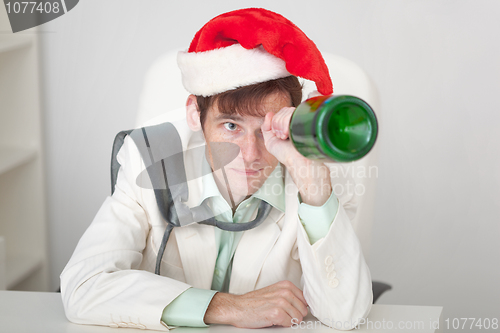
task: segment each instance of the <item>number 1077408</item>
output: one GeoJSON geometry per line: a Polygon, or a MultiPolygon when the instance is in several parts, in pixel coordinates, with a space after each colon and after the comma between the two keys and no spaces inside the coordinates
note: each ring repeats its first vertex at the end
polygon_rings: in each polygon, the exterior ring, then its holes
{"type": "Polygon", "coordinates": [[[48,1],[46,2],[43,1],[39,2],[8,2],[5,4],[6,8],[8,14],[15,13],[17,14],[22,13],[57,13],[61,10],[59,2],[52,2],[48,1]]]}
{"type": "Polygon", "coordinates": [[[444,320],[446,329],[448,330],[451,329],[483,329],[487,330],[490,329],[497,330],[499,327],[498,318],[448,318],[444,320]]]}

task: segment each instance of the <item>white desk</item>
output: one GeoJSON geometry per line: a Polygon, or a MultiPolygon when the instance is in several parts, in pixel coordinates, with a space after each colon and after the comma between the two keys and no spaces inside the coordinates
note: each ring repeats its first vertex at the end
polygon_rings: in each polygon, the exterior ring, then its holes
{"type": "MultiPolygon", "coordinates": [[[[0,291],[0,332],[13,333],[83,333],[144,332],[144,330],[134,329],[119,329],[99,326],[81,325],[72,324],[66,319],[63,308],[61,298],[59,293],[0,291]]],[[[380,305],[374,304],[368,319],[373,327],[362,326],[352,332],[396,332],[411,333],[415,332],[422,333],[441,332],[430,327],[430,322],[440,322],[443,307],[388,305],[380,305]],[[403,328],[397,329],[401,323],[403,328]],[[424,326],[418,329],[417,325],[424,326]],[[393,329],[387,329],[392,325],[393,329]]],[[[183,327],[177,328],[172,332],[179,333],[197,333],[232,332],[238,331],[248,333],[253,331],[222,325],[212,325],[208,328],[193,328],[183,327]]],[[[325,326],[315,325],[316,319],[309,314],[304,320],[304,327],[309,321],[309,326],[312,326],[311,331],[333,333],[338,331],[325,326]]],[[[275,328],[258,329],[253,332],[260,333],[296,332],[300,329],[284,328],[275,328]]]]}

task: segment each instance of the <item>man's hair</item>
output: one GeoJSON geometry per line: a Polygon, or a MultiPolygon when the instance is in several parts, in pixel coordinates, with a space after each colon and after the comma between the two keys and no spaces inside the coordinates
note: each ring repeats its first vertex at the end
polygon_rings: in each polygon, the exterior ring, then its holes
{"type": "Polygon", "coordinates": [[[265,116],[265,112],[260,107],[265,98],[275,93],[280,93],[286,97],[290,97],[291,102],[291,106],[296,107],[301,103],[302,97],[302,86],[296,76],[289,76],[287,77],[268,81],[242,87],[215,95],[207,97],[197,96],[197,102],[200,113],[200,120],[202,129],[207,115],[207,110],[213,106],[217,107],[219,112],[225,114],[238,114],[242,116],[252,116],[261,117],[265,116]]]}

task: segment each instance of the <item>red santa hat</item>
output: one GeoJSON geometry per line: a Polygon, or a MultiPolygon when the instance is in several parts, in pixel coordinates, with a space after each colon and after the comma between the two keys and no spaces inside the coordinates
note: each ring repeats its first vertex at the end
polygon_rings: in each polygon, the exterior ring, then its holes
{"type": "Polygon", "coordinates": [[[182,74],[183,84],[187,91],[195,95],[209,96],[240,87],[293,75],[307,79],[315,82],[319,92],[324,95],[333,94],[333,86],[327,67],[321,54],[314,43],[294,24],[279,14],[260,8],[247,8],[233,11],[217,16],[204,25],[196,34],[187,52],[178,52],[178,64],[182,74]]]}

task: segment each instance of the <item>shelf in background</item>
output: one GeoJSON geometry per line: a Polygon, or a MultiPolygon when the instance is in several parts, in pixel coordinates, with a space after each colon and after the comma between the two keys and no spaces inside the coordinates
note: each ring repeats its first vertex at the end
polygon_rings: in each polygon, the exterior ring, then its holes
{"type": "Polygon", "coordinates": [[[0,36],[0,54],[6,52],[13,51],[21,48],[28,47],[32,44],[32,37],[28,36],[0,36]]]}
{"type": "Polygon", "coordinates": [[[33,256],[34,257],[7,257],[6,262],[6,288],[9,289],[15,286],[31,275],[34,272],[42,267],[43,262],[41,258],[33,256]]]}
{"type": "Polygon", "coordinates": [[[0,146],[0,175],[13,169],[34,159],[37,155],[37,150],[33,148],[24,148],[10,147],[0,146]]]}

